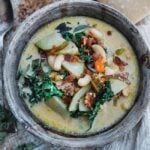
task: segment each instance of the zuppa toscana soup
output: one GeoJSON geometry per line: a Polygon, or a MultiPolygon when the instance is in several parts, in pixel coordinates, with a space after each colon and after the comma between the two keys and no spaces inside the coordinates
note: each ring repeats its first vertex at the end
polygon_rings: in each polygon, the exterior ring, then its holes
{"type": "Polygon", "coordinates": [[[138,88],[139,80],[139,72],[137,60],[132,48],[124,36],[113,27],[102,21],[87,17],[77,16],[75,17],[67,17],[53,21],[40,29],[34,34],[24,50],[21,58],[18,70],[18,83],[20,96],[25,102],[29,109],[35,117],[48,127],[57,131],[68,134],[74,134],[81,135],[94,133],[105,129],[113,125],[121,119],[128,111],[134,103],[138,88]]]}

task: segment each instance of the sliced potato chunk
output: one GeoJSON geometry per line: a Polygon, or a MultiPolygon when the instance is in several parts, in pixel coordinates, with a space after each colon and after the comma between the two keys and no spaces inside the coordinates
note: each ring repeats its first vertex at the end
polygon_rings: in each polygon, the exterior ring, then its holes
{"type": "Polygon", "coordinates": [[[65,103],[63,103],[62,99],[60,97],[54,96],[53,97],[45,103],[54,111],[62,115],[62,116],[68,114],[67,109],[67,107],[65,103]]]}
{"type": "Polygon", "coordinates": [[[89,111],[89,108],[86,107],[84,103],[84,100],[85,99],[81,98],[79,104],[79,111],[89,111]]]}
{"type": "Polygon", "coordinates": [[[78,107],[79,102],[83,96],[90,90],[91,86],[90,84],[80,89],[74,96],[71,102],[69,107],[69,111],[75,111],[79,108],[78,107]]]}
{"type": "Polygon", "coordinates": [[[64,61],[62,64],[63,67],[72,74],[78,78],[83,74],[84,70],[84,63],[82,62],[70,62],[64,61]]]}
{"type": "Polygon", "coordinates": [[[56,31],[52,32],[47,35],[43,38],[39,40],[39,41],[35,43],[35,45],[43,50],[48,51],[52,49],[54,49],[58,50],[62,49],[67,46],[68,43],[67,42],[61,35],[61,34],[56,31]]]}
{"type": "Polygon", "coordinates": [[[74,55],[78,55],[79,53],[77,46],[72,42],[69,42],[67,46],[63,49],[57,52],[59,54],[67,54],[74,55]]]}
{"type": "Polygon", "coordinates": [[[114,92],[114,96],[115,95],[120,92],[128,86],[128,84],[124,82],[117,79],[110,79],[112,91],[114,92]]]}

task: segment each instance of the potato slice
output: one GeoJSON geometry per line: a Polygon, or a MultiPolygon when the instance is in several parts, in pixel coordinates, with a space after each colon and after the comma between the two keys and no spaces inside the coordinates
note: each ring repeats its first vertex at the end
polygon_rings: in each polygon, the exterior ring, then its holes
{"type": "Polygon", "coordinates": [[[89,108],[86,107],[84,103],[84,98],[81,98],[79,104],[79,111],[84,111],[82,112],[89,111],[89,108]]]}
{"type": "Polygon", "coordinates": [[[63,49],[57,52],[59,54],[67,54],[74,55],[78,55],[79,53],[77,46],[72,42],[69,42],[67,46],[63,49]]]}
{"type": "Polygon", "coordinates": [[[83,62],[70,62],[64,61],[62,64],[63,67],[72,74],[78,78],[82,75],[84,71],[84,67],[85,67],[83,62]]]}
{"type": "Polygon", "coordinates": [[[67,105],[66,107],[65,103],[63,103],[62,99],[56,96],[53,96],[53,97],[45,103],[54,111],[58,113],[63,116],[64,115],[68,114],[67,109],[67,105]]]}
{"type": "Polygon", "coordinates": [[[53,31],[55,32],[52,32],[47,35],[43,38],[36,42],[35,45],[43,50],[48,51],[54,49],[59,50],[65,48],[67,46],[68,42],[64,39],[63,38],[60,33],[57,32],[57,31],[53,31]]]}
{"type": "Polygon", "coordinates": [[[124,89],[128,86],[128,84],[120,80],[116,79],[110,79],[112,91],[114,92],[114,96],[115,95],[124,89]]]}
{"type": "Polygon", "coordinates": [[[74,96],[69,106],[69,111],[75,111],[79,108],[78,107],[79,102],[84,95],[90,90],[91,86],[90,84],[80,89],[74,96]]]}

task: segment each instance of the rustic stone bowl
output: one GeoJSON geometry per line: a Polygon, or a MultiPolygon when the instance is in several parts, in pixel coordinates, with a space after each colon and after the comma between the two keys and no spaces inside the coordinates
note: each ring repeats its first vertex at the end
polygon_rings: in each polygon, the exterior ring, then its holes
{"type": "Polygon", "coordinates": [[[11,110],[15,116],[21,123],[25,125],[26,129],[35,135],[48,142],[59,145],[63,146],[76,147],[93,147],[102,146],[107,143],[111,142],[117,138],[130,130],[138,123],[141,118],[144,111],[148,103],[150,96],[150,54],[147,47],[142,38],[139,32],[133,24],[124,16],[116,10],[108,6],[92,1],[87,1],[73,0],[68,2],[64,1],[58,2],[47,6],[39,10],[32,15],[25,21],[21,25],[18,29],[9,46],[6,56],[4,67],[4,83],[7,100],[11,110]],[[60,18],[66,16],[87,16],[99,19],[104,21],[110,24],[119,30],[128,40],[132,46],[134,50],[138,60],[140,71],[140,80],[139,91],[134,105],[124,118],[119,122],[115,125],[109,129],[99,133],[92,135],[84,136],[74,136],[64,135],[58,132],[53,132],[53,130],[48,130],[43,127],[30,113],[25,107],[18,93],[18,89],[16,77],[17,71],[18,66],[20,58],[25,46],[34,33],[42,26],[56,19],[60,18]]]}

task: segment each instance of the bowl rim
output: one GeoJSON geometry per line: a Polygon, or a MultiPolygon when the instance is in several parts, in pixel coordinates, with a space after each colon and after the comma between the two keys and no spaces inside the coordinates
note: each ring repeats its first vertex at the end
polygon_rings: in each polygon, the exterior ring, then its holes
{"type": "MultiPolygon", "coordinates": [[[[72,147],[89,147],[102,146],[106,144],[111,142],[120,136],[126,133],[134,127],[140,120],[146,107],[147,107],[147,103],[145,103],[135,115],[136,115],[135,119],[132,121],[125,123],[126,118],[117,125],[112,129],[111,129],[106,133],[98,134],[90,137],[84,138],[65,137],[54,133],[52,132],[47,132],[44,130],[38,129],[40,128],[37,124],[33,124],[31,125],[32,120],[25,120],[27,119],[24,113],[23,113],[21,109],[16,110],[13,105],[15,100],[12,96],[11,87],[10,89],[9,82],[9,77],[7,74],[8,70],[5,68],[9,68],[7,63],[10,58],[10,53],[12,48],[13,49],[14,48],[13,43],[17,40],[18,40],[22,32],[22,29],[27,30],[27,27],[33,26],[32,25],[31,21],[36,23],[36,20],[42,18],[38,16],[40,12],[40,14],[44,14],[46,11],[54,9],[54,8],[62,6],[66,4],[70,5],[73,4],[79,3],[83,5],[89,4],[93,6],[98,6],[98,7],[107,9],[107,11],[114,13],[121,16],[122,20],[127,22],[128,24],[134,28],[134,29],[139,35],[143,43],[146,45],[144,41],[136,27],[123,15],[117,10],[107,5],[101,4],[101,3],[89,0],[85,1],[77,0],[70,0],[69,2],[66,0],[62,0],[64,1],[55,2],[42,8],[35,12],[30,16],[20,25],[15,34],[10,44],[9,45],[4,64],[3,78],[4,82],[4,87],[6,95],[7,101],[12,112],[19,122],[21,122],[29,132],[41,138],[50,143],[62,146],[62,145],[72,147]],[[110,132],[111,136],[106,135],[110,132]]],[[[130,114],[134,112],[135,106],[134,107],[134,108],[130,110],[130,114]]],[[[129,117],[128,115],[128,120],[133,118],[129,117]]],[[[147,83],[150,85],[150,82],[147,83]]]]}

